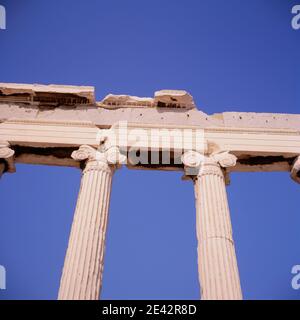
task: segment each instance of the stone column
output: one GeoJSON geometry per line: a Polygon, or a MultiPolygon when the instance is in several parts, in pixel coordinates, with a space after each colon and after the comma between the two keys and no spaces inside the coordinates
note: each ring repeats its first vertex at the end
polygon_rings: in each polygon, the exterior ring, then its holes
{"type": "Polygon", "coordinates": [[[14,150],[11,149],[9,144],[10,143],[1,141],[0,144],[0,161],[1,159],[0,166],[0,179],[5,170],[6,170],[9,172],[15,172],[14,157],[14,150]]]}
{"type": "Polygon", "coordinates": [[[186,170],[194,169],[194,176],[190,175],[193,179],[194,183],[196,206],[196,228],[198,243],[198,264],[199,278],[201,290],[201,298],[204,300],[235,300],[242,299],[242,295],[235,251],[228,203],[226,191],[224,173],[222,168],[233,166],[236,164],[236,157],[226,152],[219,153],[209,157],[200,154],[192,151],[183,155],[183,161],[186,170]]]}
{"type": "Polygon", "coordinates": [[[291,175],[291,177],[295,182],[300,183],[300,156],[298,156],[295,160],[292,166],[291,175]]]}
{"type": "Polygon", "coordinates": [[[72,227],[61,280],[58,299],[71,300],[95,300],[99,299],[102,282],[106,230],[107,226],[112,177],[115,168],[116,158],[123,159],[116,148],[112,148],[104,152],[97,151],[91,147],[86,145],[80,147],[79,150],[72,153],[72,158],[79,161],[86,160],[85,167],[83,171],[80,189],[72,227]]]}

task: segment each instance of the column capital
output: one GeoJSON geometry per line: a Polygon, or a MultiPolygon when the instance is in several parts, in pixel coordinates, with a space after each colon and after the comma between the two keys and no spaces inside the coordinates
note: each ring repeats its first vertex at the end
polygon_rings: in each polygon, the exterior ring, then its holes
{"type": "Polygon", "coordinates": [[[210,158],[217,163],[223,168],[233,167],[235,166],[237,161],[237,157],[234,155],[229,152],[231,151],[222,151],[211,155],[210,158]]]}
{"type": "Polygon", "coordinates": [[[86,165],[85,170],[111,170],[116,168],[122,165],[127,160],[126,156],[121,153],[118,147],[114,146],[107,149],[96,149],[88,145],[81,145],[78,150],[72,152],[71,156],[74,160],[79,161],[85,161],[86,165]]]}
{"type": "Polygon", "coordinates": [[[200,153],[196,151],[191,150],[184,153],[181,159],[184,165],[185,175],[188,176],[194,176],[196,177],[200,175],[209,174],[216,174],[224,176],[222,169],[226,169],[226,168],[235,166],[237,161],[237,157],[228,151],[222,151],[209,155],[205,155],[200,153]]]}
{"type": "Polygon", "coordinates": [[[296,182],[300,184],[300,156],[297,156],[292,166],[291,173],[291,178],[296,182]]]}
{"type": "Polygon", "coordinates": [[[205,156],[199,152],[191,150],[189,150],[182,154],[181,160],[185,167],[194,168],[198,168],[204,160],[205,156]]]}
{"type": "Polygon", "coordinates": [[[4,160],[7,164],[7,171],[11,173],[15,172],[14,156],[15,152],[14,150],[10,148],[10,144],[6,141],[0,141],[0,159],[4,159],[4,160]]]}

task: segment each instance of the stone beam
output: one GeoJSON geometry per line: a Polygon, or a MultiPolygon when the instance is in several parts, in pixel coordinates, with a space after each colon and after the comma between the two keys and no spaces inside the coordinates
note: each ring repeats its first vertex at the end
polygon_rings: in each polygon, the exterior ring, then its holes
{"type": "MultiPolygon", "coordinates": [[[[126,130],[118,124],[108,129],[100,129],[91,122],[66,121],[26,120],[14,119],[0,123],[0,139],[9,141],[16,151],[16,162],[23,163],[33,163],[54,165],[77,166],[79,165],[70,158],[70,153],[81,145],[85,144],[95,147],[99,146],[99,136],[115,134],[116,138],[116,145],[123,150],[128,151],[134,148],[145,151],[149,150],[166,151],[177,153],[188,147],[193,150],[201,152],[205,145],[208,154],[214,152],[219,148],[223,150],[230,150],[238,159],[237,165],[229,171],[289,171],[294,160],[300,153],[300,131],[288,129],[235,128],[211,127],[203,129],[193,126],[142,125],[128,122],[126,130]],[[169,134],[170,145],[166,146],[163,142],[169,134]],[[182,138],[188,146],[182,145],[182,138]]],[[[173,166],[171,164],[160,168],[177,170],[179,166],[173,166]]],[[[142,167],[150,169],[156,168],[149,165],[142,167]]]]}
{"type": "Polygon", "coordinates": [[[238,112],[226,112],[218,114],[209,115],[202,111],[195,108],[190,110],[173,108],[146,107],[122,106],[112,109],[100,104],[83,105],[77,104],[71,106],[69,105],[47,106],[40,106],[32,104],[16,103],[12,101],[0,102],[0,122],[15,119],[24,119],[54,121],[79,121],[92,122],[98,127],[103,128],[107,128],[120,121],[127,121],[131,123],[139,123],[140,125],[151,124],[155,125],[194,126],[204,128],[215,127],[275,129],[283,129],[300,130],[300,115],[296,114],[254,113],[238,112]]]}
{"type": "MultiPolygon", "coordinates": [[[[147,125],[142,126],[134,123],[127,123],[127,127],[129,131],[124,134],[124,130],[119,129],[117,123],[113,129],[119,140],[121,140],[120,147],[131,147],[135,146],[141,149],[150,147],[157,148],[163,148],[161,140],[167,130],[171,136],[176,132],[183,137],[185,132],[191,135],[189,139],[194,149],[197,149],[196,140],[197,134],[201,134],[212,150],[215,145],[221,145],[240,156],[244,154],[253,154],[257,155],[270,154],[284,154],[297,156],[300,152],[300,131],[288,129],[234,128],[229,128],[213,127],[202,129],[201,127],[187,126],[147,125]],[[138,136],[142,131],[142,136],[137,140],[138,136]],[[156,137],[150,137],[154,133],[156,137]]],[[[42,146],[56,147],[69,146],[77,147],[82,144],[87,144],[95,146],[98,144],[97,138],[101,129],[91,122],[59,121],[33,120],[14,120],[10,120],[0,123],[0,139],[7,140],[16,145],[37,147],[42,146]]],[[[181,145],[177,146],[173,144],[172,149],[181,148],[181,145]]]]}
{"type": "MultiPolygon", "coordinates": [[[[289,171],[293,162],[300,153],[300,115],[282,114],[226,112],[225,113],[209,115],[197,109],[191,96],[184,91],[165,90],[155,93],[154,98],[142,98],[123,95],[110,95],[98,103],[94,101],[94,88],[72,86],[9,84],[1,83],[0,88],[0,139],[8,141],[16,151],[16,161],[22,163],[32,163],[56,165],[79,166],[70,156],[71,152],[83,145],[98,146],[99,135],[115,131],[118,137],[116,146],[125,151],[135,148],[141,151],[154,150],[175,153],[183,149],[202,152],[203,146],[207,147],[206,153],[210,154],[219,150],[228,150],[237,157],[237,165],[227,171],[289,171]],[[166,131],[176,131],[179,136],[189,131],[191,135],[188,139],[188,148],[183,147],[175,140],[168,147],[162,143],[166,131]],[[129,130],[125,133],[120,130],[120,124],[126,122],[129,130]],[[69,100],[70,97],[86,98],[86,103],[76,103],[77,99],[69,100]],[[32,97],[27,101],[20,101],[16,98],[25,95],[32,97]],[[198,131],[203,141],[196,141],[198,131]]],[[[182,165],[142,165],[128,163],[129,167],[147,169],[182,170],[182,165]]]]}

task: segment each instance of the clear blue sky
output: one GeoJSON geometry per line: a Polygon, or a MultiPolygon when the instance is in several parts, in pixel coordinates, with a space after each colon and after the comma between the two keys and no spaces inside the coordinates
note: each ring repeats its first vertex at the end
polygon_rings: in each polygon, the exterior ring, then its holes
{"type": "MultiPolygon", "coordinates": [[[[7,10],[7,31],[0,30],[0,82],[75,84],[96,86],[97,100],[111,92],[147,96],[160,89],[185,89],[193,95],[199,109],[209,114],[226,111],[300,113],[300,32],[291,28],[291,7],[300,1],[278,0],[247,0],[123,1],[74,1],[70,0],[28,1],[0,0],[7,10]]],[[[102,299],[199,299],[199,289],[197,269],[194,197],[192,183],[181,181],[181,173],[135,171],[122,168],[114,176],[108,229],[102,299]]],[[[0,299],[56,299],[72,219],[80,181],[80,171],[72,168],[18,165],[16,174],[6,174],[0,182],[0,262],[7,270],[7,291],[0,290],[0,299]]],[[[288,173],[232,173],[228,194],[244,299],[300,299],[300,292],[291,288],[291,267],[300,263],[300,213],[299,206],[300,186],[291,181],[288,173]]]]}

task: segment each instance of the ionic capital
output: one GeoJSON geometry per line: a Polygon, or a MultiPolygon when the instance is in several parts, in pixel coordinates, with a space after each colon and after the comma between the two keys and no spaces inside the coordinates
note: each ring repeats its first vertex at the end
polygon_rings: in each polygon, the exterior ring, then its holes
{"type": "Polygon", "coordinates": [[[300,156],[298,156],[295,160],[292,167],[291,174],[291,178],[296,182],[300,184],[300,156]]]}
{"type": "Polygon", "coordinates": [[[96,149],[88,145],[82,145],[78,150],[74,151],[71,156],[74,160],[79,161],[85,161],[86,165],[84,171],[84,172],[92,170],[101,170],[112,171],[116,168],[123,164],[126,160],[126,156],[122,154],[117,147],[110,147],[109,149],[105,150],[96,149]]]}
{"type": "Polygon", "coordinates": [[[4,159],[7,164],[7,171],[11,173],[17,171],[15,170],[14,157],[15,151],[11,149],[9,143],[5,141],[1,141],[0,144],[0,159],[4,159]]]}
{"type": "Polygon", "coordinates": [[[237,161],[237,157],[229,152],[230,151],[222,151],[211,155],[210,158],[212,159],[222,167],[224,168],[233,167],[235,166],[237,161]]]}
{"type": "Polygon", "coordinates": [[[223,151],[216,153],[212,154],[208,156],[195,151],[186,151],[182,156],[182,163],[184,164],[185,174],[187,176],[192,176],[196,177],[199,176],[212,174],[217,175],[224,177],[223,169],[234,166],[236,165],[237,157],[234,155],[229,153],[229,151],[223,151]]]}
{"type": "Polygon", "coordinates": [[[200,166],[204,159],[204,155],[196,151],[190,150],[189,150],[182,155],[181,160],[185,167],[192,168],[197,168],[200,166]]]}

